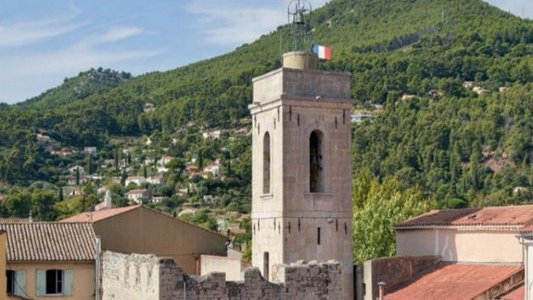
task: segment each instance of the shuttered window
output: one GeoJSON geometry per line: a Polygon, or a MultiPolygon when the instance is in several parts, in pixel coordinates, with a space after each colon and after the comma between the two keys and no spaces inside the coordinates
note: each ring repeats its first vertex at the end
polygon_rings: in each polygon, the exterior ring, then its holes
{"type": "Polygon", "coordinates": [[[6,271],[7,283],[7,293],[12,295],[23,296],[25,295],[26,291],[26,272],[23,270],[8,270],[6,271]]]}
{"type": "Polygon", "coordinates": [[[71,270],[49,269],[51,270],[37,270],[36,277],[36,288],[37,296],[56,295],[71,296],[73,291],[73,271],[71,270]]]}

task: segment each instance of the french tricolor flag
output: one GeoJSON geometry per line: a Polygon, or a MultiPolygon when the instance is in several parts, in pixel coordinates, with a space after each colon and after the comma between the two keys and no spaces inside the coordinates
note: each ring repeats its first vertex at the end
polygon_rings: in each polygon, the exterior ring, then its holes
{"type": "Polygon", "coordinates": [[[313,53],[317,55],[319,59],[327,60],[331,60],[331,48],[329,47],[324,46],[320,45],[313,45],[313,53]]]}

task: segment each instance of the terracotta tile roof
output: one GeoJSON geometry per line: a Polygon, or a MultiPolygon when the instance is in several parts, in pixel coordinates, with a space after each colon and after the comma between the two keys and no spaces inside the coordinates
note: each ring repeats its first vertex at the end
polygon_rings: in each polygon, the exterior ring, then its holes
{"type": "Polygon", "coordinates": [[[533,233],[533,225],[530,225],[526,226],[519,231],[522,233],[528,234],[533,233]]]}
{"type": "Polygon", "coordinates": [[[93,261],[95,258],[95,234],[91,223],[76,223],[36,222],[34,223],[8,223],[0,224],[0,230],[5,230],[7,233],[7,261],[31,262],[60,261],[93,261]]]}
{"type": "Polygon", "coordinates": [[[132,206],[108,209],[92,212],[88,212],[82,213],[62,220],[59,222],[97,222],[114,216],[134,210],[142,206],[139,204],[137,205],[132,205],[132,206]]]}
{"type": "Polygon", "coordinates": [[[474,208],[460,209],[434,210],[430,212],[411,219],[396,225],[397,229],[416,227],[433,226],[474,226],[478,225],[485,226],[504,226],[508,225],[521,226],[528,225],[533,223],[533,205],[523,205],[521,206],[489,207],[478,209],[474,208]]]}
{"type": "Polygon", "coordinates": [[[523,271],[523,266],[486,265],[460,264],[443,264],[431,272],[424,275],[410,284],[385,296],[384,300],[404,300],[421,299],[430,300],[453,299],[457,300],[466,299],[471,299],[482,294],[488,290],[516,274],[523,271]]]}
{"type": "Polygon", "coordinates": [[[523,284],[521,287],[502,297],[501,300],[524,300],[525,298],[525,288],[523,284]]]}
{"type": "Polygon", "coordinates": [[[30,222],[30,219],[28,218],[0,218],[0,223],[25,223],[30,222]]]}

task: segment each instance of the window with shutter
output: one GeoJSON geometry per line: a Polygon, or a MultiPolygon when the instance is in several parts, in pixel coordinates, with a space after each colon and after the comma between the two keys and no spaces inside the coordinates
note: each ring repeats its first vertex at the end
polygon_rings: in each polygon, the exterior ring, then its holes
{"type": "Polygon", "coordinates": [[[15,290],[15,271],[11,270],[7,270],[6,272],[7,286],[7,293],[10,294],[14,294],[15,290]]]}
{"type": "Polygon", "coordinates": [[[44,270],[36,270],[36,292],[37,296],[45,296],[46,294],[46,271],[44,270]]]}
{"type": "Polygon", "coordinates": [[[16,270],[15,273],[14,291],[14,295],[21,296],[25,296],[26,294],[26,271],[22,270],[16,270]]]}
{"type": "Polygon", "coordinates": [[[72,296],[73,294],[73,270],[64,270],[64,274],[63,291],[63,295],[66,296],[72,296]]]}
{"type": "Polygon", "coordinates": [[[59,270],[54,269],[50,270],[46,270],[46,294],[49,295],[59,295],[63,294],[64,272],[63,270],[59,270]]]}

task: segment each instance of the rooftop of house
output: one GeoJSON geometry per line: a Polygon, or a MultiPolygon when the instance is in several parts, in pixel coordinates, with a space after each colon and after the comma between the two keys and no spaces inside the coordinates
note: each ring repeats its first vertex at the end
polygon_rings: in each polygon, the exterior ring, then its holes
{"type": "Polygon", "coordinates": [[[31,219],[27,218],[0,218],[0,223],[24,223],[31,222],[31,219]]]}
{"type": "Polygon", "coordinates": [[[525,299],[525,287],[523,284],[522,286],[515,290],[501,297],[500,299],[505,300],[521,300],[525,299]]]}
{"type": "Polygon", "coordinates": [[[91,223],[69,223],[47,222],[28,222],[26,223],[0,223],[0,230],[7,231],[7,260],[11,262],[45,262],[50,261],[57,262],[62,261],[66,262],[95,261],[96,237],[91,223]]]}
{"type": "Polygon", "coordinates": [[[174,217],[151,208],[144,206],[141,204],[137,204],[126,207],[107,209],[91,212],[86,212],[64,219],[59,222],[63,223],[67,223],[86,222],[94,223],[110,218],[133,211],[137,209],[145,209],[156,213],[165,218],[170,218],[176,222],[197,228],[208,232],[218,236],[226,238],[226,236],[220,234],[220,233],[206,229],[202,227],[193,224],[174,217]]]}
{"type": "Polygon", "coordinates": [[[59,222],[97,222],[117,215],[128,212],[140,207],[142,205],[140,204],[130,206],[103,210],[91,212],[85,212],[62,220],[59,222]]]}
{"type": "Polygon", "coordinates": [[[396,225],[396,229],[416,229],[417,227],[438,226],[514,226],[521,227],[533,224],[533,205],[524,205],[520,206],[510,206],[478,208],[454,209],[434,210],[422,215],[418,216],[396,225]]]}
{"type": "Polygon", "coordinates": [[[473,299],[477,297],[482,296],[493,287],[508,281],[510,278],[523,272],[523,266],[513,265],[495,265],[473,264],[441,264],[432,271],[423,275],[409,284],[386,295],[384,300],[424,299],[429,300],[436,299],[473,299]]]}
{"type": "Polygon", "coordinates": [[[137,194],[145,194],[149,192],[147,189],[133,189],[135,190],[131,190],[127,192],[128,195],[137,194]]]}
{"type": "Polygon", "coordinates": [[[529,225],[524,227],[520,230],[520,233],[524,234],[529,235],[533,234],[533,225],[529,225]]]}

